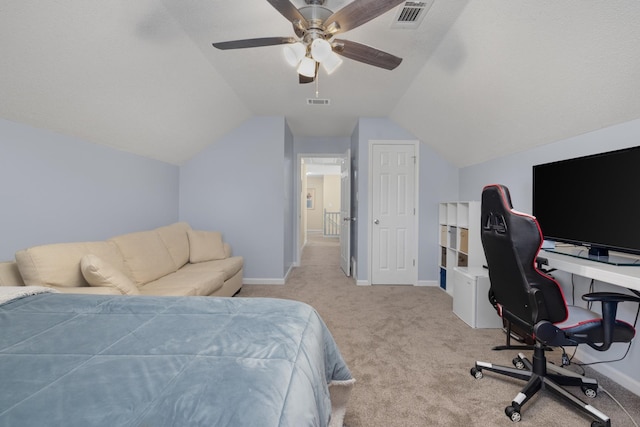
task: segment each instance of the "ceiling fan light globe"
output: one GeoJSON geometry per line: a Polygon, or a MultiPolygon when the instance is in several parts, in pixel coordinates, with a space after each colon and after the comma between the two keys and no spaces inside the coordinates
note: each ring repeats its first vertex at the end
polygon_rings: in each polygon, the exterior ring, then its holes
{"type": "Polygon", "coordinates": [[[299,42],[289,44],[284,47],[284,55],[287,62],[292,66],[297,66],[302,58],[306,55],[306,46],[299,42]]]}
{"type": "Polygon", "coordinates": [[[314,60],[308,57],[303,57],[297,69],[298,73],[306,77],[311,77],[309,78],[315,77],[316,63],[314,60]]]}
{"type": "Polygon", "coordinates": [[[332,48],[330,43],[324,39],[318,38],[312,41],[311,48],[311,54],[314,60],[321,63],[328,58],[332,52],[332,48]]]}
{"type": "Polygon", "coordinates": [[[343,62],[341,58],[335,53],[333,52],[332,51],[322,63],[323,67],[327,73],[329,75],[333,73],[342,63],[343,62]]]}

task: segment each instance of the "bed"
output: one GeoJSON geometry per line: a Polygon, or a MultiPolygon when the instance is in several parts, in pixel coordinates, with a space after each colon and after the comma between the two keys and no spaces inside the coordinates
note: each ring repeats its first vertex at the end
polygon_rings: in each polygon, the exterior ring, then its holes
{"type": "Polygon", "coordinates": [[[348,395],[354,380],[324,322],[312,307],[296,301],[259,298],[171,297],[54,294],[43,288],[21,287],[17,295],[0,302],[0,426],[32,425],[99,426],[287,426],[296,427],[329,425],[334,402],[332,426],[341,426],[348,395]]]}

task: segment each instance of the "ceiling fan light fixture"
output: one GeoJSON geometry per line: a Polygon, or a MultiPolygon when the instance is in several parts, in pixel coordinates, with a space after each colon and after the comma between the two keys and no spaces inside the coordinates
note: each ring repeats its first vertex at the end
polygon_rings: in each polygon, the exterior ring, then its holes
{"type": "Polygon", "coordinates": [[[292,66],[297,66],[300,62],[306,55],[306,46],[300,42],[298,42],[289,44],[284,47],[284,55],[287,62],[292,66]]]}
{"type": "Polygon", "coordinates": [[[327,59],[332,52],[332,48],[330,43],[326,40],[322,38],[316,38],[311,44],[311,49],[310,47],[311,54],[314,60],[321,63],[327,59]]]}
{"type": "Polygon", "coordinates": [[[311,78],[315,77],[316,63],[312,58],[304,56],[301,60],[297,70],[300,75],[311,78]]]}
{"type": "Polygon", "coordinates": [[[343,61],[342,60],[336,53],[332,52],[330,52],[330,53],[327,57],[322,63],[323,67],[327,73],[327,74],[331,74],[341,65],[343,61]]]}

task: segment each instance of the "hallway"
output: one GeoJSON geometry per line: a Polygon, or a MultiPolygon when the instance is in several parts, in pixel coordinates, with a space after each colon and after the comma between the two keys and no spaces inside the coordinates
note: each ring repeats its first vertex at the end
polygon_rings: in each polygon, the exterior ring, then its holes
{"type": "Polygon", "coordinates": [[[338,237],[324,237],[321,232],[307,232],[307,242],[302,251],[300,267],[313,266],[331,266],[340,269],[340,243],[338,237]]]}

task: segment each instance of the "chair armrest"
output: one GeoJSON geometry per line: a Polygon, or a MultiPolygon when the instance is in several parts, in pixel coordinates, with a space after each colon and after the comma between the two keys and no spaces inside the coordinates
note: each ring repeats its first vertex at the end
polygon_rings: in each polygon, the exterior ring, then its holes
{"type": "Polygon", "coordinates": [[[616,319],[618,303],[628,301],[640,303],[640,298],[626,294],[611,292],[596,292],[594,293],[589,293],[582,296],[583,300],[591,302],[596,301],[600,301],[602,305],[603,345],[599,346],[592,343],[586,343],[591,347],[599,351],[604,351],[609,348],[613,341],[613,336],[616,319]]]}
{"type": "Polygon", "coordinates": [[[593,301],[612,302],[623,302],[628,301],[633,302],[640,303],[640,298],[638,297],[626,294],[611,292],[595,292],[593,293],[584,294],[582,297],[583,300],[591,302],[593,301]]]}

